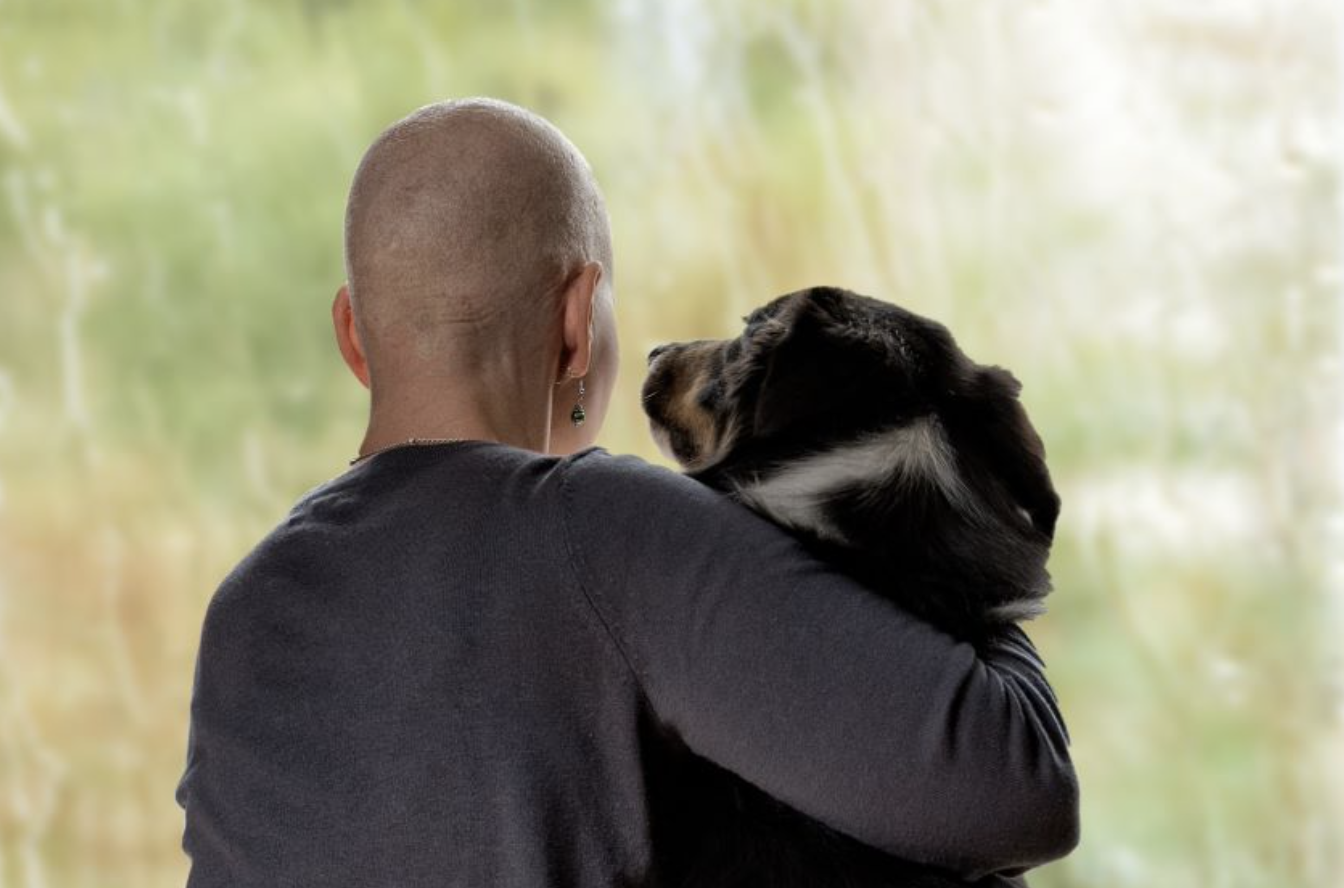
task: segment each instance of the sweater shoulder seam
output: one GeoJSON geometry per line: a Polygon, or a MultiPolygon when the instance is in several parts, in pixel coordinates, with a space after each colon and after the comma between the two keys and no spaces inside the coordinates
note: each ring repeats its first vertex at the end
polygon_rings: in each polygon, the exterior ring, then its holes
{"type": "Polygon", "coordinates": [[[641,696],[648,699],[638,672],[626,647],[608,619],[596,602],[597,593],[585,580],[581,567],[582,557],[572,539],[570,520],[572,497],[569,470],[574,463],[596,451],[591,451],[580,455],[562,465],[560,475],[562,540],[568,569],[585,601],[628,670],[641,696]]]}

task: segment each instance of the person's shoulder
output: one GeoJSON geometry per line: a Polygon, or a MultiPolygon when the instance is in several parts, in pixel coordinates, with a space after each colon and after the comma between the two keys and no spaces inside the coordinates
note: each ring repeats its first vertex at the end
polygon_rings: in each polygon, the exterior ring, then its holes
{"type": "Polygon", "coordinates": [[[619,528],[625,536],[642,528],[654,534],[674,535],[680,531],[695,536],[716,535],[726,540],[771,537],[792,537],[787,531],[735,499],[680,472],[632,454],[613,454],[598,446],[567,456],[559,465],[565,509],[569,522],[599,522],[608,529],[619,528]]]}
{"type": "Polygon", "coordinates": [[[560,463],[566,474],[598,478],[605,477],[614,479],[627,478],[633,476],[652,476],[656,478],[669,475],[689,480],[668,468],[648,461],[636,454],[613,453],[600,445],[594,445],[563,457],[560,463]]]}
{"type": "Polygon", "coordinates": [[[633,454],[614,454],[599,445],[576,452],[563,459],[560,464],[567,494],[617,499],[647,506],[661,503],[720,508],[730,501],[721,494],[679,472],[633,454]]]}

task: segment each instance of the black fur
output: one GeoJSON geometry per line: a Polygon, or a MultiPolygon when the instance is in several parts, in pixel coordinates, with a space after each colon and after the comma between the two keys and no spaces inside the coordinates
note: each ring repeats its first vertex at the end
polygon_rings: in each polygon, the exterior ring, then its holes
{"type": "MultiPolygon", "coordinates": [[[[850,448],[885,432],[893,452],[869,448],[873,469],[820,492],[813,508],[784,522],[812,549],[911,612],[964,640],[980,645],[1004,624],[1035,615],[1051,585],[1045,568],[1060,506],[1045,463],[1044,448],[1018,400],[1020,384],[1005,368],[976,364],[962,352],[944,326],[897,306],[837,288],[819,287],[784,295],[751,313],[738,339],[671,344],[653,351],[642,399],[656,437],[692,477],[760,509],[750,490],[818,456],[850,448]],[[904,456],[894,451],[907,435],[929,445],[904,456]]],[[[691,866],[672,882],[684,888],[881,885],[922,888],[963,884],[951,877],[890,858],[788,808],[730,773],[685,751],[689,777],[681,783],[682,802],[709,817],[684,839],[691,866]]]]}

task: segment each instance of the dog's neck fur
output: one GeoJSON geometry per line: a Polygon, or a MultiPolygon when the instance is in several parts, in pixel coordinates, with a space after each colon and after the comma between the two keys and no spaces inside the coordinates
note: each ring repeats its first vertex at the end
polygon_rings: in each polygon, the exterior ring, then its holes
{"type": "Polygon", "coordinates": [[[698,475],[699,479],[724,491],[765,516],[808,537],[841,566],[925,619],[962,638],[978,639],[998,625],[1039,615],[1050,585],[1045,566],[1050,546],[1014,504],[989,500],[966,481],[946,431],[934,415],[871,434],[830,449],[769,463],[761,453],[740,461],[732,459],[698,475]]]}

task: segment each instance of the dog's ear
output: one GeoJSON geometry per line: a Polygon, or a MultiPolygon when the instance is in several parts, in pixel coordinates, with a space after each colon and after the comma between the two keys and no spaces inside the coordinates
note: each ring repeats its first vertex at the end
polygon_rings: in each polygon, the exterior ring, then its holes
{"type": "Polygon", "coordinates": [[[836,297],[829,287],[796,292],[787,307],[777,314],[774,323],[779,325],[778,335],[770,339],[760,352],[761,367],[753,412],[752,433],[754,437],[764,438],[823,421],[844,395],[855,373],[854,362],[844,354],[843,321],[834,314],[836,297]]]}
{"type": "Polygon", "coordinates": [[[961,401],[971,409],[972,435],[991,472],[1005,487],[1018,506],[1026,511],[1034,527],[1049,539],[1053,539],[1060,508],[1060,498],[1055,490],[1046,464],[1044,444],[1029,420],[1018,398],[1022,385],[1011,372],[999,366],[977,366],[961,401]]]}

